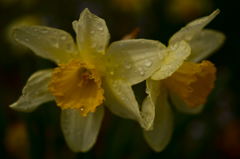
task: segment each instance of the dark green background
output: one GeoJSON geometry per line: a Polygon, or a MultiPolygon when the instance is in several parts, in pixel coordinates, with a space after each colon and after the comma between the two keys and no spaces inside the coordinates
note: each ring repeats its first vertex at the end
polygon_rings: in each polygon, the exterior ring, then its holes
{"type": "Polygon", "coordinates": [[[0,3],[0,159],[28,158],[39,159],[45,158],[68,159],[82,158],[87,159],[99,158],[112,159],[147,159],[164,158],[211,159],[240,158],[240,115],[239,98],[240,86],[239,82],[240,34],[240,9],[238,0],[211,0],[212,6],[207,10],[199,13],[187,20],[175,19],[169,15],[167,11],[168,5],[168,0],[152,0],[149,6],[138,12],[130,11],[126,12],[113,5],[109,0],[37,0],[32,4],[26,5],[25,0],[14,0],[16,2],[8,5],[0,3]],[[19,17],[26,15],[37,15],[42,17],[45,24],[52,27],[56,27],[67,31],[75,36],[71,25],[72,21],[78,19],[80,12],[86,7],[99,16],[105,19],[111,35],[111,41],[120,40],[123,36],[127,34],[137,27],[141,30],[138,37],[159,40],[166,44],[170,36],[189,21],[198,17],[207,15],[217,8],[221,9],[221,13],[206,27],[224,32],[226,36],[226,41],[222,48],[209,58],[218,67],[216,86],[209,99],[203,112],[197,115],[188,115],[179,113],[174,110],[175,122],[175,126],[173,136],[171,142],[163,152],[156,153],[150,149],[144,140],[142,134],[142,130],[136,122],[117,117],[106,111],[106,115],[96,145],[87,153],[74,153],[70,151],[65,142],[59,124],[59,111],[54,102],[44,104],[33,113],[20,113],[12,110],[7,106],[17,100],[26,81],[31,74],[38,70],[51,67],[55,67],[53,63],[35,56],[30,50],[22,51],[13,48],[12,44],[6,40],[6,30],[9,24],[19,17]],[[15,153],[13,153],[7,144],[8,140],[6,138],[10,133],[9,128],[17,124],[25,125],[27,130],[27,135],[28,139],[26,143],[27,151],[24,147],[15,153]]]}

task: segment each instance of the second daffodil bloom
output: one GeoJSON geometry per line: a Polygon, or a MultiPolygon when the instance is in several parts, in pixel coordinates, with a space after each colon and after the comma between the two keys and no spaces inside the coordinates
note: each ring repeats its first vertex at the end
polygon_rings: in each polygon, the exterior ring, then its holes
{"type": "Polygon", "coordinates": [[[162,151],[168,143],[171,137],[173,125],[173,119],[170,107],[169,98],[171,102],[179,111],[187,113],[197,113],[201,111],[206,100],[209,94],[213,88],[216,77],[216,67],[209,61],[200,61],[208,56],[223,44],[225,37],[222,33],[213,30],[203,29],[219,12],[218,9],[208,16],[200,18],[191,22],[177,32],[170,38],[168,47],[166,49],[168,55],[164,60],[159,70],[154,73],[151,78],[147,80],[147,88],[152,102],[155,103],[156,113],[152,130],[148,131],[144,131],[145,138],[149,145],[156,151],[162,151]]]}
{"type": "Polygon", "coordinates": [[[131,86],[147,79],[160,67],[159,64],[163,60],[166,53],[161,51],[165,48],[161,43],[153,40],[138,39],[117,41],[108,46],[110,36],[104,20],[91,13],[87,8],[80,15],[80,19],[73,22],[73,27],[76,33],[76,45],[71,36],[67,32],[57,29],[41,26],[22,26],[15,29],[13,36],[20,43],[31,49],[38,55],[44,58],[54,61],[59,66],[53,69],[38,71],[31,76],[23,90],[23,94],[18,101],[11,105],[10,107],[16,110],[29,112],[34,110],[41,104],[48,101],[55,100],[57,105],[61,108],[61,127],[66,140],[70,148],[74,151],[88,151],[94,144],[96,140],[104,113],[103,105],[107,106],[111,111],[120,116],[138,121],[143,128],[147,130],[152,126],[154,117],[154,106],[148,99],[142,104],[141,111],[136,99],[131,86]]]}

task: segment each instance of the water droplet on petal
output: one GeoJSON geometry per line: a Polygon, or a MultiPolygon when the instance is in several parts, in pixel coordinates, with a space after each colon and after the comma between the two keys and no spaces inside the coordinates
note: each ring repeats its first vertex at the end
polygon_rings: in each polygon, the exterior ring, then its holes
{"type": "Polygon", "coordinates": [[[131,67],[131,65],[130,64],[126,64],[125,67],[126,69],[130,69],[131,67]]]}
{"type": "Polygon", "coordinates": [[[140,71],[140,75],[144,76],[142,75],[146,74],[142,71],[140,71]]]}
{"type": "Polygon", "coordinates": [[[96,47],[96,43],[92,43],[91,47],[94,48],[96,47]]]}
{"type": "Polygon", "coordinates": [[[46,30],[42,30],[43,35],[44,34],[47,34],[49,32],[46,30]]]}
{"type": "Polygon", "coordinates": [[[143,69],[141,68],[138,69],[138,70],[141,76],[142,74],[142,77],[145,73],[143,69]]]}
{"type": "Polygon", "coordinates": [[[67,37],[64,35],[62,37],[61,35],[61,40],[66,40],[67,37]]]}
{"type": "Polygon", "coordinates": [[[149,60],[145,62],[145,66],[150,67],[152,65],[152,61],[149,60]]]}
{"type": "Polygon", "coordinates": [[[52,47],[59,48],[59,44],[58,43],[54,43],[53,45],[54,46],[52,47]]]}
{"type": "Polygon", "coordinates": [[[81,107],[80,110],[82,112],[86,109],[83,107],[81,107]]]}
{"type": "Polygon", "coordinates": [[[99,31],[103,31],[103,28],[101,27],[98,28],[99,31]]]}

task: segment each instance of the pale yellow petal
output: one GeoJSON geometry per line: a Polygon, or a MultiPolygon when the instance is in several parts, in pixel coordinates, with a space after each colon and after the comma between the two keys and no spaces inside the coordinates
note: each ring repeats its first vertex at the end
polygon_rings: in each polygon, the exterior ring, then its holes
{"type": "Polygon", "coordinates": [[[154,106],[149,97],[145,99],[142,106],[142,110],[140,110],[140,107],[137,102],[133,91],[131,87],[126,82],[118,80],[107,80],[109,81],[105,81],[103,86],[105,93],[105,102],[106,106],[110,109],[110,111],[117,115],[121,117],[138,121],[142,128],[146,130],[148,130],[152,127],[155,112],[154,111],[154,106]]]}
{"type": "Polygon", "coordinates": [[[144,131],[144,135],[145,139],[149,145],[154,151],[159,152],[163,150],[166,147],[170,140],[172,135],[173,127],[173,117],[171,109],[169,103],[168,104],[167,94],[166,90],[162,87],[159,87],[161,88],[157,91],[153,91],[153,93],[160,93],[155,103],[155,108],[156,112],[155,113],[155,117],[153,126],[152,130],[146,131],[144,131]]]}
{"type": "Polygon", "coordinates": [[[190,55],[191,51],[191,49],[189,45],[184,41],[180,41],[182,42],[179,42],[169,46],[167,49],[167,54],[168,54],[165,58],[161,64],[161,65],[160,69],[155,72],[152,76],[151,79],[156,80],[161,80],[166,78],[172,75],[182,64],[186,58],[190,55]]]}
{"type": "Polygon", "coordinates": [[[171,37],[169,41],[169,45],[171,45],[182,40],[189,41],[197,34],[209,23],[219,14],[220,10],[218,9],[216,10],[208,16],[202,17],[193,21],[189,23],[184,27],[182,28],[171,37]]]}
{"type": "Polygon", "coordinates": [[[166,56],[166,50],[164,45],[157,41],[142,39],[134,39],[130,40],[124,40],[115,42],[111,44],[108,50],[107,55],[109,69],[108,71],[111,75],[115,77],[123,80],[126,81],[132,85],[140,82],[146,79],[152,75],[152,73],[159,69],[165,56],[166,56]]]}
{"type": "Polygon", "coordinates": [[[71,150],[75,152],[85,152],[92,148],[96,141],[100,128],[104,114],[104,112],[103,107],[99,107],[96,112],[88,114],[86,117],[84,117],[80,115],[80,111],[77,109],[67,109],[62,111],[61,116],[61,127],[66,141],[71,150]]]}
{"type": "Polygon", "coordinates": [[[224,42],[225,38],[225,35],[222,33],[217,31],[205,29],[200,32],[200,33],[193,37],[193,39],[189,41],[189,45],[191,46],[191,54],[188,58],[187,60],[191,61],[198,62],[207,57],[212,53],[218,49],[224,42]]]}
{"type": "Polygon", "coordinates": [[[144,100],[142,104],[141,113],[140,111],[141,115],[141,117],[142,117],[140,122],[141,126],[145,129],[143,130],[148,130],[152,129],[153,123],[155,116],[155,106],[151,99],[152,98],[148,95],[144,100]]]}
{"type": "Polygon", "coordinates": [[[147,96],[144,100],[142,104],[141,114],[143,119],[143,123],[145,126],[145,130],[149,130],[152,129],[153,123],[155,116],[155,106],[156,102],[158,99],[160,92],[160,83],[159,81],[155,81],[150,79],[147,79],[146,82],[146,90],[147,96]]]}
{"type": "Polygon", "coordinates": [[[76,48],[73,40],[70,34],[62,30],[57,29],[43,26],[20,26],[22,27],[17,27],[13,32],[13,36],[15,40],[29,48],[37,55],[42,57],[53,61],[57,63],[64,63],[68,61],[70,59],[77,54],[76,48]]]}
{"type": "Polygon", "coordinates": [[[77,37],[77,42],[79,50],[82,55],[84,54],[88,55],[90,54],[94,56],[98,56],[98,54],[104,54],[110,38],[110,35],[104,19],[101,18],[91,13],[88,9],[84,9],[80,15],[80,19],[78,21],[74,21],[73,23],[73,27],[76,33],[77,37]]]}
{"type": "Polygon", "coordinates": [[[13,109],[18,111],[29,112],[33,111],[43,103],[53,100],[54,100],[53,96],[48,92],[48,84],[51,77],[52,71],[53,70],[43,70],[35,73],[28,79],[27,83],[24,87],[22,93],[22,94],[18,100],[10,106],[13,109]]]}
{"type": "Polygon", "coordinates": [[[130,119],[137,120],[137,121],[141,118],[139,109],[137,101],[136,101],[134,93],[131,87],[131,86],[124,82],[119,80],[114,80],[108,79],[103,81],[104,94],[105,98],[105,103],[108,108],[115,114],[121,117],[130,119]]]}

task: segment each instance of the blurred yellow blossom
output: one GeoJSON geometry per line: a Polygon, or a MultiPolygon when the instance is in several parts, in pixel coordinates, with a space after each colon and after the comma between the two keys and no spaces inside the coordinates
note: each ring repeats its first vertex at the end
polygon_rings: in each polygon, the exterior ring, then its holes
{"type": "Polygon", "coordinates": [[[7,151],[13,156],[11,157],[16,157],[22,159],[26,159],[28,158],[29,150],[29,144],[27,132],[26,127],[22,122],[18,122],[20,123],[16,123],[9,126],[6,130],[5,144],[7,151]]]}
{"type": "Polygon", "coordinates": [[[203,14],[208,11],[212,9],[212,4],[211,0],[169,0],[167,3],[166,11],[168,16],[169,16],[175,21],[188,21],[198,16],[203,14]]]}
{"type": "Polygon", "coordinates": [[[125,12],[139,12],[146,8],[149,4],[150,4],[151,0],[112,0],[112,2],[113,6],[125,12]]]}

